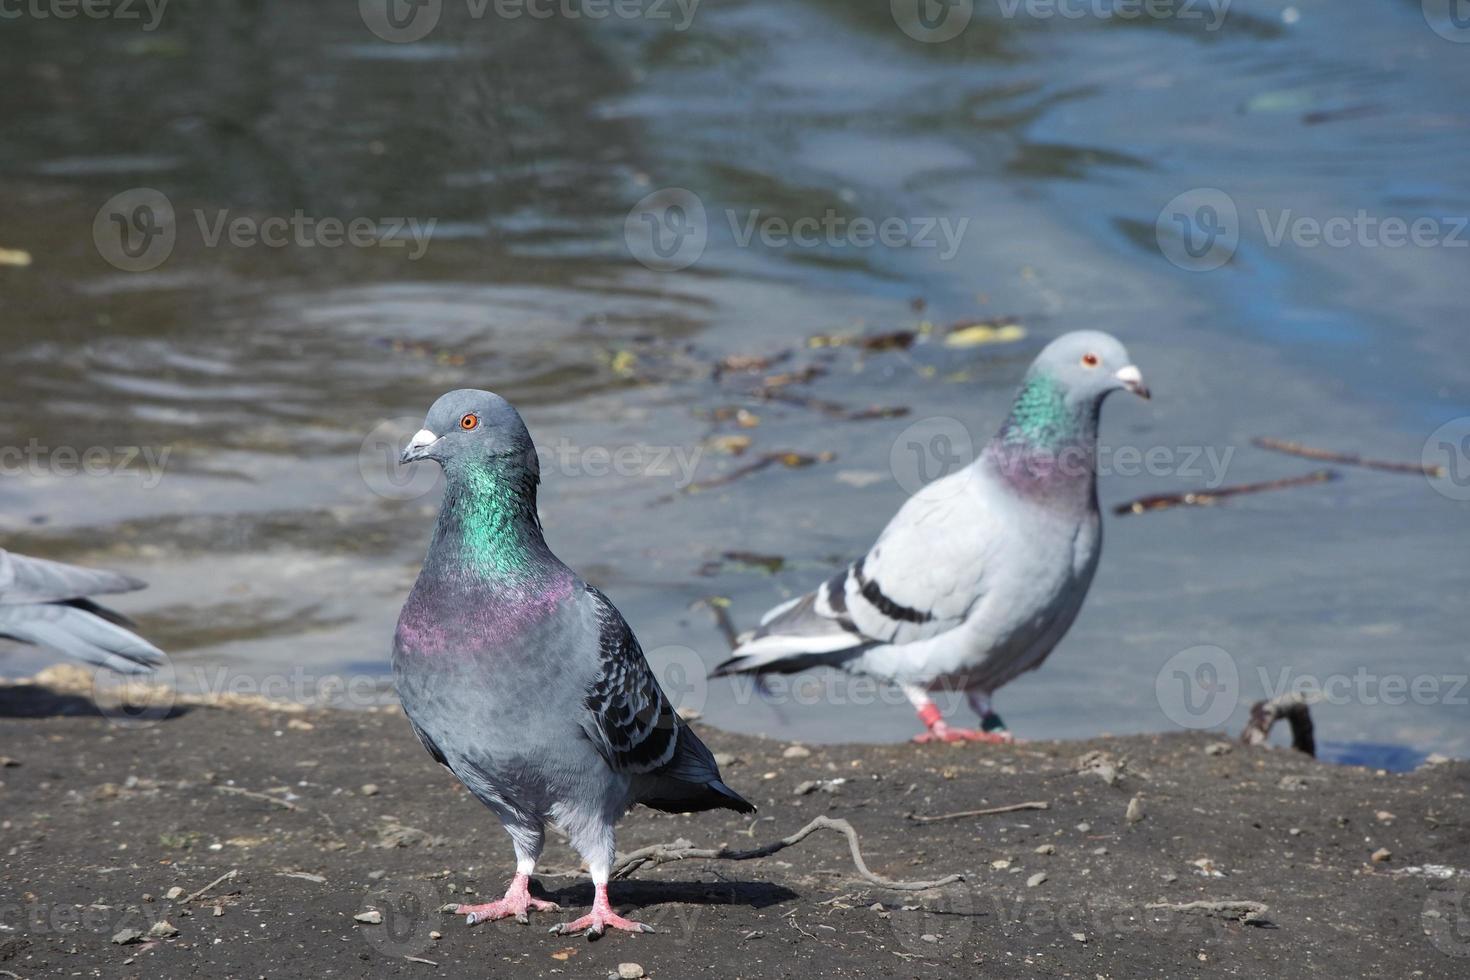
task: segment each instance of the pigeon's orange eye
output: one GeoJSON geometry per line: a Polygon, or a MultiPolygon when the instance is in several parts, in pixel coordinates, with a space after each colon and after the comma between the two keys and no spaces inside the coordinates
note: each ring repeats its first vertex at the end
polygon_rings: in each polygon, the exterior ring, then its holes
{"type": "Polygon", "coordinates": [[[460,420],[460,425],[463,430],[468,431],[475,429],[479,423],[478,416],[472,413],[464,415],[460,420]]]}
{"type": "Polygon", "coordinates": [[[1097,367],[1100,361],[1099,357],[1093,353],[1087,353],[1081,358],[1081,362],[1085,367],[1092,368],[1097,367]]]}

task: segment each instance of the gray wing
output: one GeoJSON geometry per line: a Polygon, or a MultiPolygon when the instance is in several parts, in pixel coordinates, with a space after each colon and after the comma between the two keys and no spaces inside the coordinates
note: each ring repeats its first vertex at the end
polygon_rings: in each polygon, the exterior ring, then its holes
{"type": "Polygon", "coordinates": [[[681,723],[659,686],[632,631],[620,613],[600,591],[589,585],[586,591],[596,607],[600,672],[583,701],[589,713],[583,726],[613,770],[635,775],[654,772],[673,761],[678,747],[681,723]]]}
{"type": "Polygon", "coordinates": [[[126,618],[91,601],[86,596],[137,590],[145,585],[139,580],[116,572],[88,569],[0,551],[0,636],[49,647],[87,663],[126,673],[144,673],[167,662],[163,652],[125,627],[126,618]]]}
{"type": "Polygon", "coordinates": [[[936,639],[960,626],[984,594],[988,552],[984,510],[963,484],[951,483],[960,473],[929,486],[906,502],[868,553],[813,591],[768,612],[759,627],[743,638],[733,657],[716,668],[716,675],[743,672],[791,672],[823,664],[838,665],[878,645],[905,645],[936,639]]]}
{"type": "Polygon", "coordinates": [[[88,596],[134,591],[145,587],[145,583],[138,579],[112,571],[91,569],[0,551],[0,604],[18,604],[82,599],[88,596]]]}

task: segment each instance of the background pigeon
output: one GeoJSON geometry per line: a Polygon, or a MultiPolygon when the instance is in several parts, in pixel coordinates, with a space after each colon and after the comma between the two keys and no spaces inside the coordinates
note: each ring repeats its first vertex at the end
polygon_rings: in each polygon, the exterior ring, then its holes
{"type": "Polygon", "coordinates": [[[115,572],[89,569],[0,551],[0,636],[52,648],[88,663],[131,674],[144,673],[167,662],[164,653],[128,629],[134,625],[129,619],[92,601],[89,596],[134,591],[145,587],[145,582],[115,572]]]}
{"type": "Polygon", "coordinates": [[[402,455],[402,462],[433,458],[445,471],[444,499],[424,565],[400,615],[393,653],[395,684],[405,712],[424,746],[498,816],[513,840],[517,871],[503,900],[455,908],[470,924],[557,907],[528,895],[548,820],[563,828],[590,870],[596,893],[591,913],[552,931],[652,930],[613,913],[606,885],[614,856],[614,823],[636,802],[673,813],[722,807],[749,813],[755,808],[723,783],[711,753],[678,717],[660,689],[631,630],[612,603],[560,561],[546,545],[535,507],[539,470],[535,448],[517,411],[499,395],[477,390],[457,390],[440,397],[402,455]]]}
{"type": "Polygon", "coordinates": [[[713,674],[791,672],[826,665],[900,684],[929,731],[915,739],[1007,741],[1011,738],[989,704],[994,690],[1043,662],[1074,621],[1094,575],[1100,553],[1101,530],[1096,491],[1097,438],[1101,403],[1111,392],[1125,388],[1146,399],[1150,393],[1121,343],[1103,332],[1069,332],[1048,345],[1033,362],[1003,426],[977,459],[965,468],[928,485],[907,501],[865,556],[810,593],[773,608],[713,674]],[[964,691],[982,720],[981,732],[947,726],[930,695],[937,691],[964,691]]]}

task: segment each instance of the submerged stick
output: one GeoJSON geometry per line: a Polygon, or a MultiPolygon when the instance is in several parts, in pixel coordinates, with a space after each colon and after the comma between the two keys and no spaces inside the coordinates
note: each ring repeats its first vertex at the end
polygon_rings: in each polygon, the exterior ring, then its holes
{"type": "Polygon", "coordinates": [[[1139,514],[1181,506],[1210,506],[1230,497],[1298,487],[1328,482],[1341,478],[1335,470],[1320,470],[1302,476],[1202,490],[1149,496],[1116,506],[1113,512],[1118,515],[1139,514]]]}
{"type": "Polygon", "coordinates": [[[724,846],[717,848],[696,848],[690,842],[683,840],[641,848],[625,855],[616,862],[611,874],[613,878],[627,877],[644,866],[691,859],[712,859],[738,861],[757,859],[774,854],[798,843],[818,830],[827,829],[843,834],[847,838],[853,862],[860,876],[874,885],[895,890],[918,891],[936,888],[964,880],[961,874],[953,874],[931,881],[898,881],[881,876],[869,870],[862,856],[856,831],[846,820],[818,816],[799,830],[786,837],[751,850],[733,851],[724,846]]]}
{"type": "Polygon", "coordinates": [[[929,823],[1008,813],[1029,810],[1048,810],[1050,805],[1047,801],[1030,801],[1021,803],[981,809],[963,811],[939,815],[929,816],[912,813],[906,814],[907,819],[921,823],[929,823]]]}
{"type": "Polygon", "coordinates": [[[701,481],[692,482],[684,488],[685,492],[697,492],[728,484],[777,463],[793,468],[808,466],[820,462],[828,462],[836,457],[830,450],[812,455],[793,451],[777,451],[764,454],[751,462],[723,474],[701,481]]]}
{"type": "Polygon", "coordinates": [[[1251,441],[1256,447],[1319,461],[1358,466],[1375,470],[1413,474],[1436,478],[1445,476],[1445,468],[1441,466],[1430,466],[1418,463],[1405,463],[1372,459],[1356,454],[1339,453],[1306,446],[1299,443],[1267,437],[1257,437],[1251,441]]]}

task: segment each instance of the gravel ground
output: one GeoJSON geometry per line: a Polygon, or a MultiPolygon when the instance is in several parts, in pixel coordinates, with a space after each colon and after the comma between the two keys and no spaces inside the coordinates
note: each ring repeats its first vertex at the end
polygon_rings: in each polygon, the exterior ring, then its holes
{"type": "Polygon", "coordinates": [[[961,873],[964,881],[924,891],[896,891],[861,878],[840,834],[824,830],[770,856],[746,861],[693,859],[647,867],[612,887],[616,907],[659,928],[657,935],[610,935],[598,942],[548,935],[545,927],[586,911],[591,891],[567,845],[553,837],[538,875],[539,893],[560,903],[564,911],[469,928],[439,905],[499,896],[513,861],[496,820],[426,756],[398,711],[314,711],[287,705],[181,706],[158,723],[123,728],[78,694],[26,683],[0,689],[0,849],[0,977],[608,977],[815,977],[1470,977],[1470,763],[1438,763],[1404,775],[1324,765],[1291,750],[1247,748],[1204,734],[991,746],[800,746],[702,730],[731,784],[761,807],[758,819],[722,812],[679,817],[636,809],[619,828],[623,850],[682,839],[702,848],[750,849],[793,833],[819,815],[850,822],[875,875],[923,881],[961,873]],[[922,818],[1024,803],[1047,807],[933,821],[922,818]]]}

